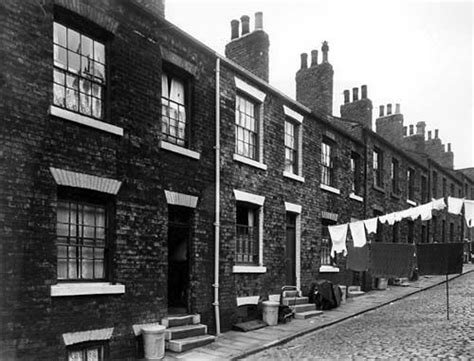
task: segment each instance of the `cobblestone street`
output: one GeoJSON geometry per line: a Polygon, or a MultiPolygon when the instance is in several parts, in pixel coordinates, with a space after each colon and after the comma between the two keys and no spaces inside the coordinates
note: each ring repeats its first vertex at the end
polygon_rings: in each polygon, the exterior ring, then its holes
{"type": "Polygon", "coordinates": [[[449,282],[450,320],[446,320],[446,289],[444,284],[425,291],[338,324],[295,339],[285,344],[274,347],[248,357],[247,360],[278,359],[369,359],[431,358],[470,360],[474,359],[474,274],[467,274],[449,282]]]}

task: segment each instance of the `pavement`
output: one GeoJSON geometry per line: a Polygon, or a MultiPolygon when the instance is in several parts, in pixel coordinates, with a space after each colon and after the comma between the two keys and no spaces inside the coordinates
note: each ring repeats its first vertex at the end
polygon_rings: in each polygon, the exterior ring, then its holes
{"type": "MultiPolygon", "coordinates": [[[[419,280],[409,282],[408,286],[388,286],[386,290],[373,290],[354,298],[348,298],[346,302],[335,309],[324,311],[323,314],[306,320],[293,320],[289,323],[266,327],[258,330],[247,332],[229,331],[219,335],[214,343],[179,354],[166,352],[165,360],[232,360],[241,359],[282,344],[287,343],[296,338],[307,334],[351,319],[368,312],[403,299],[409,296],[432,288],[446,282],[446,276],[421,276],[419,280]]],[[[474,272],[474,263],[463,264],[463,274],[474,272]]],[[[449,275],[447,279],[452,280],[462,275],[449,275]]]]}

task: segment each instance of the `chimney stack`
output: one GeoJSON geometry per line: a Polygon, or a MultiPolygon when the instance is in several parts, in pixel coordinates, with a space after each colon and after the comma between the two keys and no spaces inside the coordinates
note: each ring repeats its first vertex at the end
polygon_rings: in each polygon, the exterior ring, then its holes
{"type": "Polygon", "coordinates": [[[395,109],[395,114],[400,114],[400,104],[397,103],[395,109]]]}
{"type": "Polygon", "coordinates": [[[256,12],[255,15],[255,30],[263,30],[263,13],[261,12],[256,12]]]}
{"type": "Polygon", "coordinates": [[[380,105],[379,108],[379,117],[383,117],[384,115],[384,105],[380,105]]]}
{"type": "Polygon", "coordinates": [[[422,121],[418,122],[417,122],[416,126],[417,130],[417,135],[422,135],[424,140],[425,135],[425,131],[426,123],[422,121]]]}
{"type": "Polygon", "coordinates": [[[328,63],[328,53],[329,49],[328,42],[326,41],[324,41],[322,47],[323,59],[323,63],[328,63]]]}
{"type": "Polygon", "coordinates": [[[403,129],[403,135],[406,136],[407,136],[407,132],[408,130],[407,126],[404,126],[403,129]]]}
{"type": "Polygon", "coordinates": [[[451,149],[451,143],[449,143],[447,144],[448,148],[448,152],[449,152],[453,151],[451,149]]]}
{"type": "Polygon", "coordinates": [[[353,90],[353,102],[358,101],[358,89],[359,88],[355,87],[351,90],[353,90]]]}
{"type": "Polygon", "coordinates": [[[312,50],[311,53],[311,67],[318,65],[318,51],[316,50],[312,50]]]}
{"type": "Polygon", "coordinates": [[[392,114],[392,104],[387,104],[387,116],[392,114]]]}
{"type": "Polygon", "coordinates": [[[414,125],[410,124],[412,125],[409,125],[409,134],[410,136],[414,134],[414,125]]]}
{"type": "Polygon", "coordinates": [[[249,24],[249,16],[245,15],[243,15],[242,17],[241,15],[242,32],[242,36],[249,33],[250,29],[249,24]]]}
{"type": "Polygon", "coordinates": [[[238,20],[235,19],[231,21],[231,40],[233,40],[239,37],[239,26],[240,24],[238,20]]]}
{"type": "Polygon", "coordinates": [[[362,85],[361,88],[361,99],[367,99],[367,85],[362,85]]]}
{"type": "Polygon", "coordinates": [[[350,91],[348,90],[344,90],[343,95],[344,93],[344,104],[346,104],[350,102],[350,91]]]}
{"type": "Polygon", "coordinates": [[[438,139],[439,131],[439,129],[435,129],[435,139],[438,139]]]}
{"type": "Polygon", "coordinates": [[[301,56],[301,65],[300,69],[306,69],[308,68],[307,57],[308,59],[308,54],[306,53],[302,53],[301,56]]]}
{"type": "Polygon", "coordinates": [[[432,136],[432,131],[428,131],[428,140],[431,140],[432,136]]]}

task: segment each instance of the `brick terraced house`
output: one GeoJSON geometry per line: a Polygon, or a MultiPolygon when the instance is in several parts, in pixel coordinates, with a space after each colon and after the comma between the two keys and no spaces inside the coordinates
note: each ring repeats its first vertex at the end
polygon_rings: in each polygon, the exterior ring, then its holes
{"type": "MultiPolygon", "coordinates": [[[[255,14],[255,29],[251,32],[249,16],[231,22],[231,39],[222,57],[166,20],[164,0],[25,0],[5,0],[0,6],[4,19],[1,54],[3,60],[1,113],[0,268],[0,359],[60,359],[65,360],[135,359],[142,357],[141,325],[160,323],[172,327],[183,322],[192,342],[168,332],[167,348],[176,351],[213,341],[213,335],[230,329],[234,323],[251,318],[257,302],[279,292],[283,285],[296,285],[305,295],[313,281],[322,278],[370,289],[375,281],[367,272],[360,274],[346,269],[344,256],[330,257],[331,244],[327,226],[400,210],[444,196],[474,198],[473,170],[454,171],[451,145],[446,152],[437,132],[426,140],[424,122],[404,128],[399,106],[382,108],[372,131],[372,103],[367,96],[367,86],[346,93],[340,117],[332,115],[334,70],[329,62],[329,44],[323,42],[321,63],[313,49],[309,67],[306,53],[301,56],[301,67],[296,74],[296,101],[269,85],[269,37],[263,29],[262,13],[255,14]]],[[[383,226],[373,240],[400,242],[450,242],[472,237],[461,218],[442,211],[429,222],[403,221],[393,227],[383,226]]]]}

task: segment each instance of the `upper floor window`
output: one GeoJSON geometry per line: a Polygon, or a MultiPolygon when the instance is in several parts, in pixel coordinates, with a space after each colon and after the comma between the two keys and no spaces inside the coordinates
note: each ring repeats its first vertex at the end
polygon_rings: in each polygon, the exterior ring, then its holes
{"type": "Polygon", "coordinates": [[[422,203],[426,203],[428,200],[428,190],[427,177],[422,175],[421,178],[421,195],[422,203]]]}
{"type": "Polygon", "coordinates": [[[258,105],[249,99],[237,94],[236,99],[235,124],[235,132],[236,154],[255,160],[258,160],[259,155],[258,153],[259,146],[258,131],[259,133],[258,125],[259,117],[258,105]]]}
{"type": "Polygon", "coordinates": [[[57,214],[57,278],[60,280],[102,280],[106,278],[106,260],[108,224],[107,219],[107,210],[105,205],[86,202],[68,198],[63,198],[58,201],[57,214]]]}
{"type": "Polygon", "coordinates": [[[443,190],[443,194],[441,195],[446,196],[447,196],[447,182],[446,178],[443,178],[442,183],[443,190]]]}
{"type": "Polygon", "coordinates": [[[407,199],[412,200],[414,200],[414,192],[415,174],[415,170],[411,168],[410,167],[407,171],[407,199]]]}
{"type": "Polygon", "coordinates": [[[400,191],[399,186],[399,163],[397,159],[392,158],[391,170],[391,174],[392,192],[395,194],[399,194],[400,191]]]}
{"type": "Polygon", "coordinates": [[[321,145],[321,183],[330,186],[334,186],[335,182],[334,171],[334,164],[333,160],[334,154],[334,150],[333,145],[326,141],[323,141],[321,145]]]}
{"type": "Polygon", "coordinates": [[[106,81],[106,57],[104,44],[64,25],[54,21],[54,81],[53,92],[54,96],[53,101],[54,105],[87,116],[99,119],[104,118],[104,105],[106,81]]]}
{"type": "Polygon", "coordinates": [[[258,220],[259,216],[259,207],[245,203],[239,202],[238,201],[236,209],[236,263],[245,264],[258,264],[259,260],[259,224],[258,220]]]}
{"type": "Polygon", "coordinates": [[[455,186],[452,182],[450,186],[450,195],[454,197],[455,195],[455,186]]]}
{"type": "Polygon", "coordinates": [[[299,157],[298,153],[299,145],[299,125],[294,122],[285,119],[285,171],[295,174],[298,174],[298,170],[299,164],[298,165],[299,157]]]}
{"type": "Polygon", "coordinates": [[[353,152],[351,154],[350,162],[351,176],[352,174],[351,190],[355,195],[360,194],[361,190],[360,171],[360,157],[357,153],[353,152]]]}
{"type": "Polygon", "coordinates": [[[162,122],[161,126],[162,132],[162,139],[168,142],[181,146],[187,146],[187,109],[186,104],[187,100],[186,91],[186,84],[184,80],[164,72],[163,72],[161,81],[162,87],[161,106],[162,104],[162,122]]]}
{"type": "Polygon", "coordinates": [[[437,172],[433,171],[432,176],[432,197],[436,198],[437,196],[438,181],[438,177],[437,172]]]}
{"type": "Polygon", "coordinates": [[[373,154],[373,171],[374,185],[383,188],[383,154],[380,150],[374,149],[373,154]]]}

